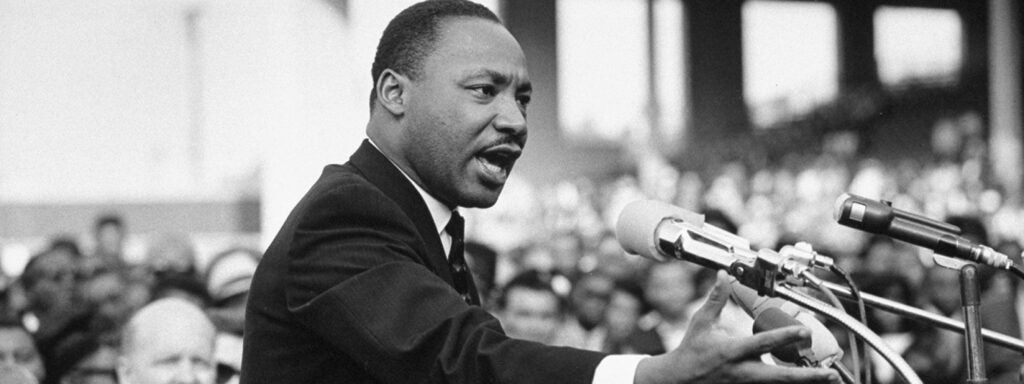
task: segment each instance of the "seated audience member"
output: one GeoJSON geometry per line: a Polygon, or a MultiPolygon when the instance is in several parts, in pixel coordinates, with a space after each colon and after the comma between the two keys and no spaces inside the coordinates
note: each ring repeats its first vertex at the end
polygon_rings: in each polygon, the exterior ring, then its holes
{"type": "Polygon", "coordinates": [[[201,309],[186,300],[175,298],[167,298],[152,302],[133,315],[124,330],[121,346],[120,355],[117,360],[117,376],[120,384],[161,384],[182,383],[211,384],[215,383],[214,350],[215,328],[211,321],[201,309]]]}
{"type": "Polygon", "coordinates": [[[83,260],[83,268],[87,274],[91,274],[93,270],[111,268],[120,269],[125,266],[125,258],[124,251],[127,234],[124,219],[118,214],[105,214],[97,217],[93,226],[93,239],[95,247],[92,254],[83,260]]]}
{"type": "MultiPolygon", "coordinates": [[[[922,326],[900,315],[870,307],[866,307],[867,326],[878,335],[894,352],[902,354],[913,344],[915,335],[920,334],[919,330],[922,326]]],[[[863,292],[904,304],[913,305],[917,302],[916,292],[907,278],[900,274],[893,272],[884,274],[868,274],[864,276],[854,276],[855,281],[860,281],[860,287],[863,292]]],[[[901,381],[896,372],[888,362],[879,354],[872,349],[871,354],[871,366],[875,383],[882,384],[896,383],[901,381]]]]}
{"type": "Polygon", "coordinates": [[[608,331],[604,351],[611,353],[644,354],[655,355],[667,352],[666,351],[658,334],[652,330],[644,330],[639,327],[639,319],[651,310],[650,305],[646,302],[642,287],[637,283],[631,280],[618,280],[611,294],[605,314],[605,325],[608,331]]]}
{"type": "Polygon", "coordinates": [[[194,245],[187,235],[170,233],[157,236],[147,250],[142,265],[154,278],[169,274],[181,274],[198,276],[197,262],[194,245]]]}
{"type": "Polygon", "coordinates": [[[43,384],[98,384],[115,383],[113,351],[116,347],[116,340],[110,337],[104,337],[104,322],[96,321],[96,312],[89,311],[74,319],[58,333],[48,339],[39,341],[40,350],[44,358],[47,376],[43,384]]]}
{"type": "Polygon", "coordinates": [[[671,350],[681,342],[689,324],[694,302],[696,298],[694,278],[697,267],[687,263],[678,262],[654,263],[649,269],[644,290],[647,300],[652,306],[654,310],[646,321],[645,328],[656,330],[662,341],[663,347],[667,350],[671,350]]]}
{"type": "Polygon", "coordinates": [[[573,286],[569,298],[571,316],[566,320],[565,329],[562,336],[564,345],[583,349],[599,351],[603,348],[606,331],[603,325],[604,317],[610,295],[614,287],[614,280],[609,276],[597,271],[587,274],[581,275],[578,280],[573,286]]]}
{"type": "Polygon", "coordinates": [[[201,308],[206,308],[211,304],[212,300],[205,283],[196,276],[181,274],[173,274],[159,277],[151,290],[151,300],[156,300],[169,297],[176,297],[184,299],[191,302],[201,308]]]}
{"type": "Polygon", "coordinates": [[[551,345],[556,344],[563,323],[566,305],[563,300],[553,289],[549,275],[536,271],[530,270],[517,275],[504,286],[496,302],[497,316],[501,321],[503,327],[509,336],[551,345]]]}
{"type": "Polygon", "coordinates": [[[103,270],[81,283],[79,289],[79,295],[82,301],[81,305],[86,306],[93,309],[92,321],[89,326],[89,330],[98,334],[105,343],[116,344],[116,340],[119,339],[120,331],[130,315],[138,309],[130,298],[133,296],[129,289],[133,287],[123,272],[118,270],[103,270]]]}
{"type": "MultiPolygon", "coordinates": [[[[932,327],[922,327],[914,334],[912,342],[903,354],[904,358],[908,364],[920,377],[922,381],[930,384],[963,383],[965,377],[964,342],[962,333],[948,331],[932,327]]],[[[921,287],[928,287],[919,291],[923,297],[922,308],[953,319],[962,320],[962,313],[960,305],[960,295],[959,272],[938,266],[934,266],[925,270],[925,276],[921,287]]]]}
{"type": "Polygon", "coordinates": [[[65,252],[71,254],[73,258],[77,260],[83,257],[83,255],[77,241],[69,235],[59,235],[50,240],[48,248],[51,250],[65,252]]]}
{"type": "Polygon", "coordinates": [[[17,319],[0,319],[0,370],[6,371],[0,377],[0,383],[13,383],[17,382],[24,383],[43,381],[46,375],[44,364],[39,351],[30,333],[17,319]],[[29,374],[28,378],[21,378],[22,382],[14,380],[20,376],[24,376],[25,372],[29,374]]]}
{"type": "Polygon", "coordinates": [[[206,310],[218,331],[216,345],[217,374],[219,383],[236,381],[241,368],[242,338],[245,310],[250,284],[260,257],[260,253],[252,249],[239,247],[226,250],[212,257],[206,271],[206,286],[211,295],[212,305],[206,310]]]}
{"type": "Polygon", "coordinates": [[[208,264],[206,272],[206,285],[212,301],[212,305],[208,312],[219,331],[241,335],[244,318],[245,307],[251,282],[260,256],[257,251],[246,248],[233,248],[214,255],[208,264]]]}
{"type": "Polygon", "coordinates": [[[20,284],[25,296],[26,301],[22,320],[37,338],[45,338],[54,333],[58,332],[74,314],[76,310],[73,304],[76,286],[77,265],[72,255],[67,252],[48,250],[35,255],[28,261],[20,278],[20,284]]]}
{"type": "Polygon", "coordinates": [[[61,376],[60,384],[119,384],[115,372],[116,366],[117,349],[114,345],[106,344],[89,344],[92,349],[74,352],[79,353],[77,361],[69,370],[61,376]]]}

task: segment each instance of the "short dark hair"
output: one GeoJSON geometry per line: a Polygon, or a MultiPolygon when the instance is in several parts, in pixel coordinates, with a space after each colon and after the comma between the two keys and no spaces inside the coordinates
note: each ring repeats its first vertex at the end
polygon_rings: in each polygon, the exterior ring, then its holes
{"type": "Polygon", "coordinates": [[[520,288],[533,291],[538,291],[547,293],[551,295],[556,299],[558,313],[565,313],[567,306],[564,298],[556,291],[553,285],[553,281],[554,275],[548,273],[535,270],[526,270],[516,275],[502,287],[496,301],[496,308],[503,311],[507,306],[509,293],[516,288],[520,288]]]}
{"type": "Polygon", "coordinates": [[[376,101],[376,86],[381,73],[386,69],[391,69],[415,80],[421,75],[423,61],[435,47],[441,22],[448,18],[457,17],[466,17],[479,18],[501,23],[500,19],[485,6],[466,0],[428,0],[416,4],[402,11],[389,22],[378,44],[371,72],[374,87],[371,91],[370,104],[371,111],[376,101]]]}
{"type": "Polygon", "coordinates": [[[94,223],[94,229],[98,231],[101,228],[110,225],[114,226],[120,229],[124,228],[124,221],[122,217],[118,214],[114,213],[109,213],[98,216],[95,220],[94,223]]]}

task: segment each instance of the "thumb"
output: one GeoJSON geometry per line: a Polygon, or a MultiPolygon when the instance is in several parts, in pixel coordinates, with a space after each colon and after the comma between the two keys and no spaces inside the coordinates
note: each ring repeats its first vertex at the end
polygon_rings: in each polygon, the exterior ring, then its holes
{"type": "Polygon", "coordinates": [[[716,281],[715,285],[707,297],[706,301],[696,313],[693,317],[708,321],[712,321],[717,318],[728,301],[732,291],[731,281],[734,279],[723,270],[718,270],[716,277],[716,281]]]}

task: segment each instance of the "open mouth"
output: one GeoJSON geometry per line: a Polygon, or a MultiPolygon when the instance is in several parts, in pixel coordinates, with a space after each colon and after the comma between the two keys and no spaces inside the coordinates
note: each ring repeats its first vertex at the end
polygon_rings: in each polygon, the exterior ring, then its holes
{"type": "Polygon", "coordinates": [[[521,150],[517,147],[510,145],[499,145],[484,150],[476,154],[476,158],[486,171],[489,174],[502,181],[506,178],[514,164],[521,154],[521,150]]]}

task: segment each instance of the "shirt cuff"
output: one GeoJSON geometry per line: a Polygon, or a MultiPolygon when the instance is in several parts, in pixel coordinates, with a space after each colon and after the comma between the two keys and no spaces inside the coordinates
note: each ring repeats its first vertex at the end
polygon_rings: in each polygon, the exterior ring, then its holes
{"type": "Polygon", "coordinates": [[[609,355],[601,360],[595,371],[592,384],[633,384],[637,368],[640,361],[650,356],[648,355],[634,355],[609,355]]]}

